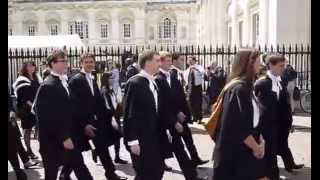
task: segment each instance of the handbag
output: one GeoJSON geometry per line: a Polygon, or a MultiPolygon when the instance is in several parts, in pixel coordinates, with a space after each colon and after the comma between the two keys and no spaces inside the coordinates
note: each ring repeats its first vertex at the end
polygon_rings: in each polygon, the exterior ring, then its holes
{"type": "Polygon", "coordinates": [[[215,138],[218,130],[219,130],[219,126],[218,125],[220,122],[223,104],[224,94],[226,91],[228,89],[233,85],[239,82],[242,82],[242,80],[237,79],[233,79],[235,80],[232,80],[223,88],[218,97],[216,102],[213,105],[212,109],[212,113],[209,118],[209,121],[205,124],[205,128],[210,136],[215,142],[215,138]]]}

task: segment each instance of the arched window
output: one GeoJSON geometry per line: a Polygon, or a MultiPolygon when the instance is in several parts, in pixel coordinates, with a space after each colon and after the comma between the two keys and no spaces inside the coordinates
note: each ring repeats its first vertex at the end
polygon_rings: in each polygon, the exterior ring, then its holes
{"type": "Polygon", "coordinates": [[[173,20],[169,18],[163,18],[159,24],[159,39],[176,39],[176,22],[173,20]]]}
{"type": "Polygon", "coordinates": [[[51,19],[53,20],[49,20],[47,21],[48,31],[50,35],[58,35],[59,33],[59,25],[60,27],[59,23],[60,24],[58,20],[51,19]]]}
{"type": "Polygon", "coordinates": [[[37,23],[38,22],[32,21],[27,21],[25,22],[24,23],[25,28],[25,33],[29,36],[34,36],[36,35],[38,30],[37,23]]]}

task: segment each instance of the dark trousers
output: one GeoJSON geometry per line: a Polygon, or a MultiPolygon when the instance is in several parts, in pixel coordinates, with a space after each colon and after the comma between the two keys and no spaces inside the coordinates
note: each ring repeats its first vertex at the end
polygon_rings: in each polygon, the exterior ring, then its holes
{"type": "Polygon", "coordinates": [[[18,154],[20,157],[23,163],[26,163],[30,160],[28,155],[27,152],[22,144],[20,137],[17,141],[17,148],[18,154]]]}
{"type": "Polygon", "coordinates": [[[193,164],[187,153],[184,149],[184,145],[182,141],[182,135],[175,131],[177,130],[173,130],[171,131],[172,137],[172,148],[180,167],[183,173],[186,180],[192,180],[196,178],[197,176],[196,168],[193,164]]]}
{"type": "Polygon", "coordinates": [[[183,123],[183,130],[182,137],[188,150],[191,157],[191,160],[194,161],[200,160],[196,147],[195,147],[192,135],[191,130],[188,125],[187,123],[183,123]]]}
{"type": "Polygon", "coordinates": [[[8,149],[8,159],[11,164],[14,171],[16,172],[20,170],[21,169],[20,166],[18,156],[17,152],[18,153],[17,149],[12,148],[12,147],[9,143],[8,146],[9,144],[8,149]]]}
{"type": "Polygon", "coordinates": [[[73,169],[78,180],[91,180],[93,179],[88,169],[84,163],[84,161],[81,152],[77,149],[65,151],[64,153],[56,153],[60,151],[55,148],[45,148],[45,151],[44,149],[40,149],[41,157],[42,155],[43,164],[45,172],[45,180],[56,180],[57,178],[58,171],[61,164],[65,164],[73,169]]]}
{"type": "MultiPolygon", "coordinates": [[[[115,174],[114,175],[115,168],[113,163],[108,149],[105,143],[103,142],[106,140],[101,139],[99,135],[97,134],[92,140],[94,145],[96,149],[95,150],[105,170],[105,176],[108,178],[110,178],[114,176],[115,174]]],[[[62,169],[61,173],[62,173],[66,176],[70,176],[71,173],[73,169],[72,169],[70,165],[66,164],[65,164],[62,169]]]]}
{"type": "Polygon", "coordinates": [[[197,120],[201,121],[202,119],[202,86],[200,85],[201,86],[196,86],[192,88],[192,90],[190,98],[191,112],[192,110],[193,121],[197,121],[197,120]]]}
{"type": "Polygon", "coordinates": [[[219,165],[213,168],[213,176],[212,180],[255,180],[258,178],[255,178],[247,174],[238,171],[235,165],[235,162],[229,162],[223,161],[225,162],[219,162],[219,165]]]}
{"type": "Polygon", "coordinates": [[[290,149],[289,147],[288,140],[289,135],[290,131],[290,128],[286,127],[281,129],[285,129],[285,131],[281,133],[280,132],[279,139],[279,148],[278,155],[280,155],[283,160],[285,167],[285,168],[290,169],[295,165],[294,159],[290,149]]]}
{"type": "Polygon", "coordinates": [[[156,157],[151,161],[150,159],[149,162],[142,160],[140,156],[144,156],[143,155],[137,156],[131,153],[131,158],[133,167],[136,173],[134,180],[161,180],[164,172],[162,165],[163,160],[159,157],[161,156],[156,157]]]}
{"type": "Polygon", "coordinates": [[[265,152],[264,161],[265,169],[264,167],[266,176],[270,178],[270,180],[278,180],[279,178],[279,169],[277,163],[277,159],[276,146],[275,142],[270,139],[267,139],[266,137],[265,152]]]}

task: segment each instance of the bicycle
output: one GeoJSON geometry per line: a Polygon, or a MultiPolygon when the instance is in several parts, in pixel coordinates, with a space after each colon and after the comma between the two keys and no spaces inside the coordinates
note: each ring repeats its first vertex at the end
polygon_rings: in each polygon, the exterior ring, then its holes
{"type": "Polygon", "coordinates": [[[302,90],[300,94],[301,94],[300,99],[300,104],[301,110],[307,113],[311,113],[311,91],[309,90],[302,90]]]}

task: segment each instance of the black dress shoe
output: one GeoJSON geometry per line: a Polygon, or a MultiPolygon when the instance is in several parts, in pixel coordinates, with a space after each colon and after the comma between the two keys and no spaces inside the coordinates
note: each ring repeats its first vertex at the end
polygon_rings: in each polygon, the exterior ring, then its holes
{"type": "Polygon", "coordinates": [[[304,167],[304,164],[295,164],[291,167],[287,168],[288,167],[284,168],[287,169],[285,170],[291,173],[295,172],[292,170],[295,169],[300,169],[304,167]]]}
{"type": "Polygon", "coordinates": [[[297,164],[293,165],[292,169],[300,169],[304,167],[304,164],[297,164]]]}
{"type": "Polygon", "coordinates": [[[127,180],[128,178],[120,176],[116,174],[115,174],[111,177],[107,177],[107,180],[127,180]]]}
{"type": "Polygon", "coordinates": [[[92,150],[92,158],[95,163],[97,163],[97,155],[96,150],[92,150]]]}
{"type": "Polygon", "coordinates": [[[203,160],[200,159],[193,161],[193,164],[196,166],[205,164],[209,162],[209,160],[203,160]]]}
{"type": "Polygon", "coordinates": [[[115,163],[122,164],[128,164],[128,161],[123,160],[119,158],[116,158],[115,161],[115,163]]]}
{"type": "Polygon", "coordinates": [[[24,168],[27,169],[31,168],[30,167],[38,165],[40,162],[36,162],[32,161],[29,160],[28,162],[24,164],[24,168]]]}

